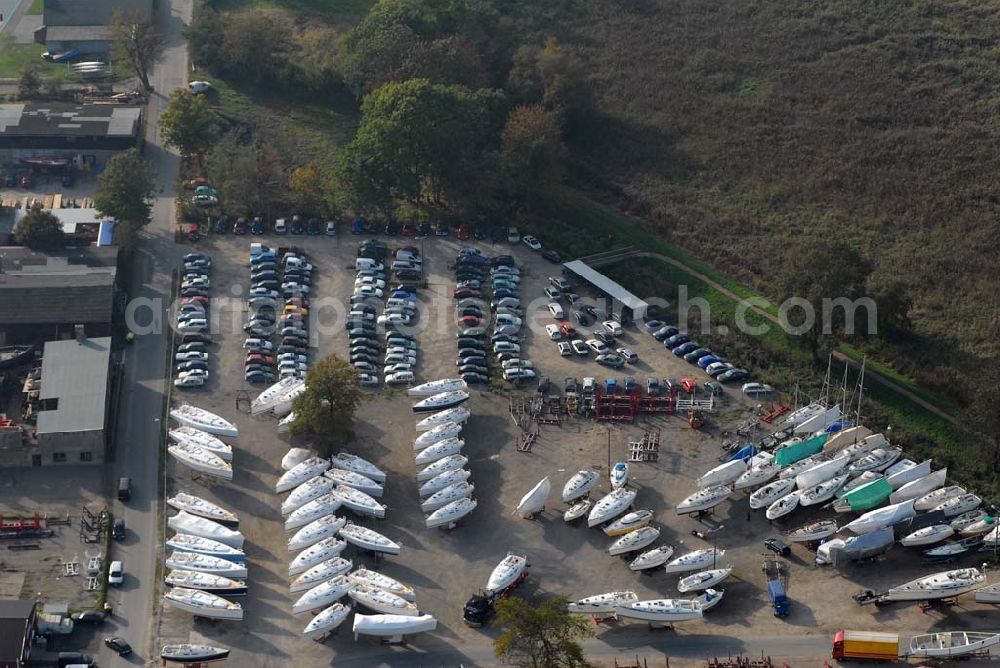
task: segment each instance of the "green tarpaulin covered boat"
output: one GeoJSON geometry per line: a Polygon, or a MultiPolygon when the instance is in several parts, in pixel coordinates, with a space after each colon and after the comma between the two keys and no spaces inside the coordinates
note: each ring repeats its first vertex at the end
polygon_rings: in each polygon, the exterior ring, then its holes
{"type": "Polygon", "coordinates": [[[893,491],[891,484],[884,478],[880,478],[869,483],[860,486],[844,495],[835,505],[835,510],[845,513],[848,509],[854,512],[871,510],[888,500],[893,491]]]}
{"type": "Polygon", "coordinates": [[[830,435],[827,432],[819,435],[809,438],[777,450],[775,454],[774,461],[777,465],[783,468],[808,457],[820,452],[830,435]]]}

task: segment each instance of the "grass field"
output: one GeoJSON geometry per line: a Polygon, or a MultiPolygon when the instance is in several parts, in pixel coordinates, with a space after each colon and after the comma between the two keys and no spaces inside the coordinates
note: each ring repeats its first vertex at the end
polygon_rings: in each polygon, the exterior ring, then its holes
{"type": "Polygon", "coordinates": [[[30,6],[26,12],[26,14],[31,15],[39,15],[43,14],[44,8],[44,0],[33,0],[30,6]]]}
{"type": "Polygon", "coordinates": [[[61,78],[67,75],[66,66],[44,61],[39,57],[43,49],[39,44],[15,44],[12,37],[6,36],[0,41],[0,77],[7,78],[17,78],[22,68],[27,65],[34,64],[38,65],[43,76],[61,78]]]}

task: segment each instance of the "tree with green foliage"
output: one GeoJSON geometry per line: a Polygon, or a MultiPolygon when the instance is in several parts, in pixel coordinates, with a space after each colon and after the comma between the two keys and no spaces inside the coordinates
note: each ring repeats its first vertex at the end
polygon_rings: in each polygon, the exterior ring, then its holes
{"type": "Polygon", "coordinates": [[[539,79],[543,88],[542,101],[547,108],[558,111],[566,117],[566,129],[570,132],[577,130],[588,121],[594,112],[593,86],[590,81],[584,64],[577,55],[565,47],[554,37],[550,37],[538,53],[536,64],[539,79]]]}
{"type": "Polygon", "coordinates": [[[293,434],[311,436],[326,448],[324,456],[328,455],[330,447],[337,442],[343,442],[351,433],[355,411],[362,398],[357,371],[346,361],[335,355],[329,355],[318,362],[308,371],[305,380],[307,389],[294,400],[293,407],[296,417],[290,428],[293,434]]]}
{"type": "Polygon", "coordinates": [[[242,144],[235,135],[230,134],[217,141],[205,156],[204,163],[206,173],[210,181],[218,190],[227,210],[240,215],[260,212],[266,207],[271,189],[283,184],[278,158],[267,145],[242,144]]]}
{"type": "Polygon", "coordinates": [[[872,287],[872,294],[877,306],[877,319],[878,335],[882,338],[893,340],[904,338],[912,333],[912,323],[910,315],[914,305],[913,299],[905,282],[897,279],[889,279],[876,282],[872,287]]]}
{"type": "Polygon", "coordinates": [[[560,182],[562,174],[562,164],[565,154],[560,117],[558,113],[546,109],[540,105],[516,107],[508,117],[501,138],[501,162],[510,182],[514,184],[516,193],[537,192],[560,182]]]}
{"type": "Polygon", "coordinates": [[[30,99],[37,96],[42,86],[42,81],[39,66],[33,62],[22,67],[19,73],[18,86],[18,97],[22,99],[30,99]]]}
{"type": "Polygon", "coordinates": [[[164,37],[152,23],[140,20],[136,12],[126,15],[120,10],[115,10],[112,17],[111,32],[113,43],[113,54],[118,61],[126,64],[140,80],[144,89],[148,91],[152,90],[149,78],[150,71],[155,63],[161,58],[165,42],[164,37]]]}
{"type": "Polygon", "coordinates": [[[49,251],[63,247],[65,243],[65,235],[60,222],[57,217],[50,212],[43,210],[40,204],[35,204],[19,222],[14,236],[17,242],[33,250],[42,251],[49,251]]]}
{"type": "MultiPolygon", "coordinates": [[[[218,41],[217,54],[217,66],[234,79],[257,85],[279,82],[290,74],[293,41],[296,31],[293,21],[285,10],[251,7],[236,11],[228,12],[219,25],[221,32],[211,38],[218,41]]],[[[301,54],[311,58],[314,54],[301,54]]]]}
{"type": "Polygon", "coordinates": [[[140,155],[136,149],[132,148],[117,154],[108,160],[107,167],[98,177],[97,189],[94,199],[94,206],[101,214],[113,218],[116,222],[116,232],[119,244],[125,249],[132,249],[137,241],[139,231],[150,222],[154,187],[152,171],[147,161],[140,155]]]}
{"type": "MultiPolygon", "coordinates": [[[[854,332],[848,331],[850,322],[847,316],[856,314],[853,306],[838,308],[833,300],[845,300],[852,302],[866,295],[866,283],[873,266],[852,246],[839,241],[805,242],[788,248],[781,275],[777,277],[783,300],[804,300],[801,307],[788,308],[788,324],[805,331],[794,335],[807,346],[815,363],[820,360],[821,345],[825,339],[831,347],[836,336],[857,333],[858,326],[866,327],[868,323],[864,316],[854,322],[854,332]],[[807,310],[812,312],[813,322],[807,328],[807,310]]],[[[867,314],[861,309],[862,316],[867,314]]]]}
{"type": "Polygon", "coordinates": [[[362,107],[362,120],[354,139],[339,152],[337,169],[338,183],[353,193],[355,200],[388,210],[396,200],[437,205],[459,205],[481,198],[480,190],[495,165],[500,133],[506,112],[506,101],[500,92],[485,90],[471,91],[465,87],[433,84],[426,80],[411,80],[406,82],[387,84],[366,97],[362,107]]]}
{"type": "Polygon", "coordinates": [[[518,597],[509,597],[496,603],[497,619],[503,630],[493,643],[495,656],[512,665],[527,668],[584,668],[588,665],[579,641],[594,634],[586,620],[567,611],[567,599],[560,597],[547,600],[539,604],[532,604],[518,597]]]}
{"type": "Polygon", "coordinates": [[[166,144],[176,147],[184,156],[202,152],[209,148],[216,137],[217,131],[214,112],[206,98],[201,95],[195,95],[183,89],[176,89],[171,93],[166,107],[160,117],[160,126],[162,137],[166,144]]]}

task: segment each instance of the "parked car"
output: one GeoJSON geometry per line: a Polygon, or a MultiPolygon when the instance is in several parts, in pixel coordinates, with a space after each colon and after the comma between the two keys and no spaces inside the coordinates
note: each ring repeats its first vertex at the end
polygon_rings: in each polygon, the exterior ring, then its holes
{"type": "Polygon", "coordinates": [[[108,584],[115,586],[119,586],[123,584],[124,579],[123,562],[119,560],[115,560],[110,562],[108,569],[108,584]]]}
{"type": "Polygon", "coordinates": [[[606,355],[609,351],[608,347],[602,342],[596,339],[590,339],[586,341],[586,345],[598,355],[606,355]]]}
{"type": "Polygon", "coordinates": [[[620,356],[613,354],[603,354],[597,356],[596,360],[599,364],[613,368],[622,368],[625,364],[625,360],[620,356]]]}
{"type": "Polygon", "coordinates": [[[755,382],[747,383],[742,386],[741,390],[745,395],[752,396],[756,396],[773,393],[774,391],[773,387],[767,384],[755,382]]]}
{"type": "Polygon", "coordinates": [[[718,376],[717,375],[717,380],[721,382],[739,381],[748,378],[749,374],[745,369],[731,369],[718,376]]]}
{"type": "Polygon", "coordinates": [[[551,340],[558,340],[562,338],[562,334],[560,331],[558,326],[554,324],[550,324],[545,326],[546,333],[551,340]]]}
{"type": "Polygon", "coordinates": [[[633,351],[629,348],[625,347],[620,347],[616,349],[616,353],[624,359],[628,363],[633,364],[639,361],[639,355],[633,351]]]}
{"type": "Polygon", "coordinates": [[[529,248],[533,251],[537,252],[542,250],[542,246],[540,242],[534,236],[526,235],[522,238],[522,242],[529,248]]]}
{"type": "Polygon", "coordinates": [[[612,320],[605,320],[602,324],[605,330],[613,336],[616,337],[623,335],[623,329],[620,324],[616,321],[612,320]]]}
{"type": "Polygon", "coordinates": [[[589,348],[583,340],[579,339],[573,339],[571,343],[572,348],[575,353],[580,356],[589,356],[589,348]]]}
{"type": "Polygon", "coordinates": [[[566,341],[559,341],[557,344],[557,348],[560,355],[565,357],[573,355],[573,349],[570,343],[566,341]]]}
{"type": "Polygon", "coordinates": [[[546,297],[552,300],[557,300],[561,298],[561,293],[556,289],[550,286],[546,286],[543,291],[546,297]]]}
{"type": "Polygon", "coordinates": [[[562,261],[562,257],[560,253],[553,249],[544,249],[541,254],[543,258],[551,262],[555,263],[559,263],[562,261]]]}
{"type": "Polygon", "coordinates": [[[653,332],[653,337],[657,340],[663,341],[668,338],[677,334],[678,332],[677,328],[672,326],[666,325],[657,330],[653,332]]]}

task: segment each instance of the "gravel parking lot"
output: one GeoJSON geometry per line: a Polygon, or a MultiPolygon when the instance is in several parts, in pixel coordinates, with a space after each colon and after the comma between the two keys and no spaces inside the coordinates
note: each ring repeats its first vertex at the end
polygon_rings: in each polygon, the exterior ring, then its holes
{"type": "MultiPolygon", "coordinates": [[[[413,637],[409,645],[391,650],[402,654],[448,648],[461,654],[464,647],[489,642],[496,630],[465,628],[460,616],[465,600],[483,586],[493,567],[509,551],[527,554],[533,567],[521,595],[556,594],[574,597],[631,588],[642,598],[677,598],[676,577],[657,570],[646,576],[629,571],[626,561],[606,554],[610,540],[599,531],[564,523],[557,493],[576,470],[591,467],[606,474],[608,461],[627,459],[626,442],[639,438],[644,427],[663,430],[659,462],[633,464],[632,484],[639,490],[636,506],[651,509],[662,532],[659,543],[673,544],[679,552],[709,546],[690,531],[719,528],[713,536],[734,567],[723,602],[699,621],[686,622],[661,637],[668,654],[670,633],[722,635],[737,639],[749,635],[827,635],[839,628],[890,628],[912,633],[931,628],[973,628],[988,621],[983,608],[964,598],[960,606],[923,615],[915,607],[859,608],[848,595],[859,588],[879,589],[940,568],[921,566],[917,557],[898,547],[877,564],[847,567],[843,572],[814,566],[811,553],[797,545],[788,561],[792,615],[780,620],[771,614],[761,572],[762,539],[776,533],[761,513],[748,514],[745,495],[722,505],[705,521],[675,515],[672,507],[695,489],[694,478],[719,463],[721,434],[747,415],[753,404],[729,387],[707,429],[694,432],[681,417],[661,416],[632,425],[605,425],[572,416],[559,426],[542,425],[530,454],[514,448],[519,431],[510,416],[507,395],[476,389],[468,405],[474,414],[463,433],[479,506],[456,530],[426,530],[419,506],[411,444],[415,435],[411,401],[402,389],[382,388],[360,407],[354,440],[344,448],[369,459],[389,473],[384,501],[390,507],[387,520],[362,522],[404,545],[402,554],[378,563],[350,548],[343,555],[415,587],[418,608],[439,618],[438,632],[413,637]],[[532,522],[512,514],[522,495],[544,476],[552,476],[553,492],[547,509],[532,522]]],[[[211,379],[206,388],[174,394],[174,404],[185,400],[233,420],[241,430],[234,444],[235,481],[207,483],[168,461],[168,494],[187,489],[239,513],[250,570],[244,622],[200,621],[166,608],[158,631],[162,642],[202,639],[231,647],[239,665],[272,666],[305,665],[367,666],[396,664],[369,658],[379,645],[372,639],[353,640],[348,619],[338,634],[320,645],[299,636],[308,616],[292,616],[288,589],[286,539],[273,486],[290,442],[277,436],[274,419],[252,417],[235,406],[240,396],[254,397],[261,389],[243,384],[241,310],[248,280],[247,249],[252,237],[208,238],[197,248],[213,256],[213,305],[221,327],[212,348],[211,379]]],[[[421,242],[428,285],[421,293],[417,382],[456,375],[451,261],[463,241],[429,238],[421,242]]],[[[268,243],[302,245],[316,268],[312,298],[333,297],[346,302],[354,284],[353,261],[360,237],[270,237],[268,243]]],[[[642,382],[645,376],[709,378],[672,354],[639,328],[628,328],[621,339],[642,361],[626,370],[642,382]]],[[[625,375],[599,367],[590,357],[561,357],[544,333],[528,335],[524,350],[540,372],[560,387],[565,377],[625,375]]],[[[526,249],[478,244],[488,253],[513,252],[523,269],[522,302],[538,297],[557,268],[526,249]]],[[[313,311],[310,324],[315,359],[330,353],[346,356],[347,338],[332,309],[313,311]]],[[[633,642],[649,642],[647,626],[633,621],[597,628],[601,638],[626,652],[633,642]]],[[[798,510],[788,526],[804,525],[812,516],[798,510]]],[[[606,477],[595,492],[598,497],[610,489],[606,477]]],[[[539,324],[553,322],[546,312],[539,324]]],[[[391,246],[404,240],[384,239],[391,246]]]]}

